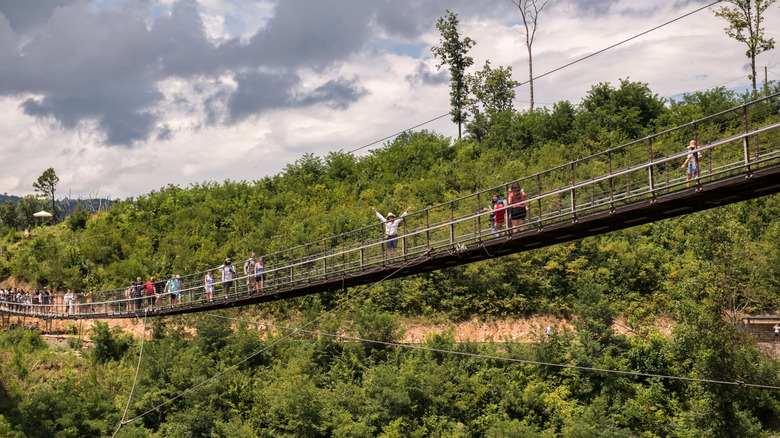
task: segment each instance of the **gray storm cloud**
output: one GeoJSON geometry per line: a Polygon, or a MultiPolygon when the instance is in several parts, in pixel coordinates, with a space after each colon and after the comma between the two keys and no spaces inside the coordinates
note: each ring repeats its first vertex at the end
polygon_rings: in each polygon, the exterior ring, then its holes
{"type": "MultiPolygon", "coordinates": [[[[205,97],[201,104],[213,106],[215,99],[222,99],[229,117],[208,117],[208,123],[234,123],[270,110],[315,105],[343,110],[366,94],[358,78],[334,78],[305,91],[298,76],[301,69],[321,70],[345,61],[379,33],[410,41],[430,27],[446,8],[455,9],[459,2],[435,1],[410,1],[406,8],[393,1],[331,0],[281,1],[270,20],[247,41],[237,38],[216,42],[208,36],[197,1],[189,0],[176,1],[168,13],[149,19],[150,2],[140,1],[105,9],[96,8],[94,3],[59,0],[38,0],[31,2],[0,0],[0,95],[27,97],[21,107],[27,115],[40,118],[52,118],[68,129],[84,121],[94,122],[108,145],[131,145],[135,142],[171,136],[157,109],[165,97],[158,89],[160,81],[170,78],[214,78],[226,74],[233,76],[237,86],[229,91],[205,97]],[[145,7],[147,14],[137,12],[145,7]]],[[[463,8],[476,12],[483,8],[463,0],[463,8]]]]}

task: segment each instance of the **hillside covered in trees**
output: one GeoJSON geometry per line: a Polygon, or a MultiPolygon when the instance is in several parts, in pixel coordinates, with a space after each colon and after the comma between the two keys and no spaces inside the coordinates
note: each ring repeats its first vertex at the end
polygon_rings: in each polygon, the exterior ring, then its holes
{"type": "MultiPolygon", "coordinates": [[[[326,314],[357,291],[338,291],[208,316],[170,318],[153,322],[153,336],[146,343],[128,418],[144,415],[121,430],[118,436],[431,436],[702,437],[759,436],[778,430],[779,390],[703,382],[707,380],[780,386],[780,366],[751,336],[736,329],[735,321],[744,313],[774,313],[779,306],[780,252],[780,196],[775,195],[552,247],[377,284],[348,305],[326,314]],[[575,330],[561,329],[534,342],[456,343],[452,332],[431,336],[420,351],[370,342],[398,340],[403,330],[399,317],[419,317],[441,322],[472,318],[506,318],[544,313],[571,319],[575,330]],[[352,336],[352,340],[301,332],[287,339],[288,331],[246,321],[271,320],[280,326],[299,327],[324,314],[305,330],[352,336]],[[660,334],[653,325],[657,317],[668,317],[677,323],[670,337],[660,334]],[[618,315],[626,319],[634,336],[617,335],[611,328],[618,315]],[[642,373],[646,376],[605,373],[583,367],[642,373]],[[659,377],[678,375],[694,382],[659,377]]],[[[131,201],[113,203],[108,211],[94,216],[80,210],[57,226],[36,228],[29,240],[14,226],[0,229],[6,252],[0,258],[0,280],[56,289],[119,289],[138,276],[194,272],[218,265],[226,256],[243,261],[251,252],[268,253],[375,223],[371,207],[384,211],[423,208],[513,180],[737,105],[748,99],[721,88],[689,95],[667,105],[644,84],[625,80],[618,85],[595,85],[579,105],[560,102],[552,108],[519,113],[510,110],[492,113],[466,127],[470,137],[459,142],[427,131],[406,133],[362,157],[336,151],[324,157],[305,155],[277,175],[253,181],[204,182],[184,188],[169,186],[131,201]]],[[[77,357],[78,339],[68,348],[49,348],[38,334],[13,331],[0,334],[0,436],[106,436],[118,427],[132,384],[141,340],[99,324],[91,335],[95,345],[77,357]]]]}

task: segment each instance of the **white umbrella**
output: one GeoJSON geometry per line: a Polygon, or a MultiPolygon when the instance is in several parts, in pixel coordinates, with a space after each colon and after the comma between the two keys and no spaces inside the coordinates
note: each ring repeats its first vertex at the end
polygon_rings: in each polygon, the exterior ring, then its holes
{"type": "Polygon", "coordinates": [[[34,217],[51,217],[52,215],[51,213],[44,211],[40,211],[33,214],[34,217]]]}

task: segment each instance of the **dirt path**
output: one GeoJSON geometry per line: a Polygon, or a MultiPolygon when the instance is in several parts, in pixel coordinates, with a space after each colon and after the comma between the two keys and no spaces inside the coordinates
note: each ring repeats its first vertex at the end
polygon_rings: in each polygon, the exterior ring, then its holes
{"type": "MultiPolygon", "coordinates": [[[[413,343],[420,343],[431,334],[435,333],[439,334],[451,332],[457,342],[478,342],[514,340],[526,342],[531,342],[543,336],[547,326],[560,331],[565,328],[574,329],[568,320],[547,316],[537,316],[529,318],[499,319],[482,320],[475,317],[469,320],[452,323],[448,322],[436,324],[409,320],[402,324],[405,333],[400,342],[413,343]]],[[[97,320],[54,320],[50,322],[51,329],[48,334],[59,340],[64,339],[62,335],[73,334],[80,334],[88,341],[90,329],[95,325],[95,321],[108,323],[110,327],[118,326],[137,337],[142,336],[143,324],[142,319],[99,319],[97,320]]],[[[631,334],[630,329],[619,319],[613,327],[619,334],[631,334]]],[[[673,324],[668,321],[658,326],[659,331],[670,335],[673,324]]],[[[46,332],[46,321],[28,318],[24,322],[37,322],[39,327],[46,332]]],[[[150,324],[147,324],[147,336],[151,335],[150,324]]]]}

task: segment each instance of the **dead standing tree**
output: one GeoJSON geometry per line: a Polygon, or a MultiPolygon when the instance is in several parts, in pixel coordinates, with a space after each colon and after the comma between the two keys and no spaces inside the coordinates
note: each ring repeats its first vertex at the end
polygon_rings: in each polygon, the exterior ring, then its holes
{"type": "Polygon", "coordinates": [[[525,30],[526,44],[528,53],[529,73],[530,109],[533,110],[534,106],[533,73],[532,47],[535,37],[538,21],[538,16],[547,4],[549,0],[510,0],[517,6],[522,18],[525,30]]]}

